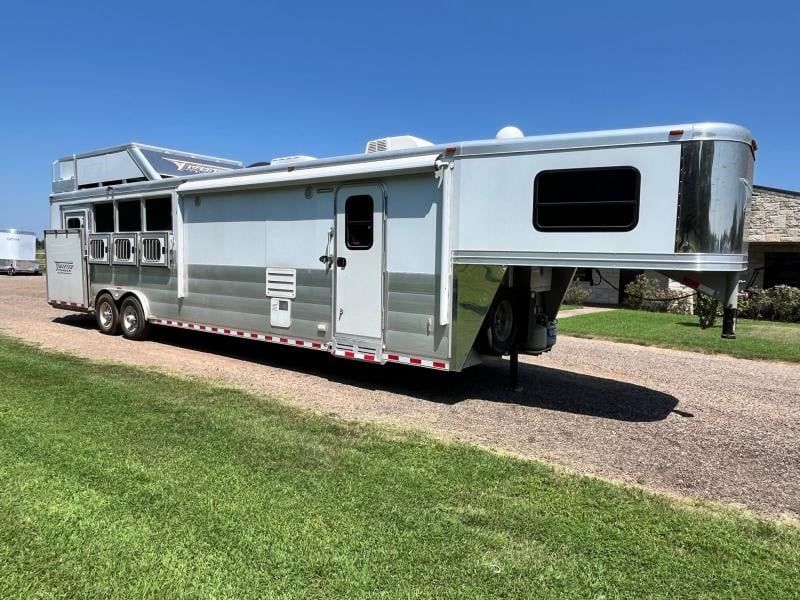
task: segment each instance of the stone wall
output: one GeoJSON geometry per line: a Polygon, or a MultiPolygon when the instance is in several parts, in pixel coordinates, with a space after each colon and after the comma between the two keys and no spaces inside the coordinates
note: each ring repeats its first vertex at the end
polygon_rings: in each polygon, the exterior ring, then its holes
{"type": "Polygon", "coordinates": [[[800,193],[783,190],[754,186],[753,197],[745,221],[745,242],[785,243],[800,242],[800,193]]]}

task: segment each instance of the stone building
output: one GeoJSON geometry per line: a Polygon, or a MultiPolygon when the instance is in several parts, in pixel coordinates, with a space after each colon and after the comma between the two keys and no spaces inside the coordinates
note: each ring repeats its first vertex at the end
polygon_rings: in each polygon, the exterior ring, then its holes
{"type": "Polygon", "coordinates": [[[753,198],[745,225],[745,239],[748,243],[749,269],[746,280],[754,286],[766,288],[781,284],[785,284],[800,287],[800,192],[758,186],[754,186],[753,198]]]}
{"type": "MultiPolygon", "coordinates": [[[[742,275],[742,286],[763,287],[785,284],[800,287],[800,192],[791,191],[754,185],[752,200],[745,220],[745,237],[749,259],[749,271],[742,275]]],[[[601,270],[605,282],[600,280],[597,274],[588,269],[581,269],[576,276],[577,285],[588,288],[590,293],[587,302],[595,304],[619,304],[622,300],[621,290],[642,271],[620,270],[601,270]]],[[[654,272],[646,272],[651,276],[661,279],[664,285],[680,291],[687,288],[654,272]]]]}

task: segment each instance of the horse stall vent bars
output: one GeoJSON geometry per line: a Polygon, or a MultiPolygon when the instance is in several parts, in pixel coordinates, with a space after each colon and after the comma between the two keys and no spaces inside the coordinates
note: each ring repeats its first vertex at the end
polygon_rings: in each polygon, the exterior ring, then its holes
{"type": "Polygon", "coordinates": [[[137,260],[136,245],[137,238],[136,234],[119,234],[113,236],[113,265],[137,265],[137,260]]]}
{"type": "Polygon", "coordinates": [[[109,236],[93,234],[89,236],[88,251],[88,262],[91,264],[99,264],[106,265],[110,264],[109,241],[109,236]]]}
{"type": "Polygon", "coordinates": [[[141,249],[140,262],[142,266],[154,266],[169,267],[169,250],[168,246],[169,238],[169,233],[163,232],[161,233],[143,233],[140,235],[141,243],[141,249]]]}
{"type": "Polygon", "coordinates": [[[287,268],[267,268],[266,273],[266,296],[270,297],[292,299],[296,298],[296,270],[287,268]]]}

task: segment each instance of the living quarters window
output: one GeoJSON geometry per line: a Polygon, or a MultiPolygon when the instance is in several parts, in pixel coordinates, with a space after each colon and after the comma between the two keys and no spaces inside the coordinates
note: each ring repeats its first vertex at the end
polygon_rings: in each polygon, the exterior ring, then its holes
{"type": "Polygon", "coordinates": [[[540,231],[631,231],[638,222],[640,190],[640,173],[636,168],[628,166],[544,171],[537,174],[534,183],[534,199],[533,226],[540,231]]]}
{"type": "Polygon", "coordinates": [[[122,201],[117,204],[118,218],[118,232],[136,232],[141,231],[141,208],[139,199],[130,201],[122,201]]]}
{"type": "Polygon", "coordinates": [[[147,231],[172,231],[172,207],[171,198],[166,197],[164,198],[153,198],[145,200],[145,219],[147,231]]]}
{"type": "Polygon", "coordinates": [[[94,205],[94,225],[96,233],[110,233],[114,232],[114,207],[113,203],[109,202],[94,205]]]}
{"type": "Polygon", "coordinates": [[[367,250],[373,246],[373,218],[374,205],[373,198],[368,195],[357,195],[348,197],[345,204],[345,234],[346,248],[354,250],[367,250]]]}

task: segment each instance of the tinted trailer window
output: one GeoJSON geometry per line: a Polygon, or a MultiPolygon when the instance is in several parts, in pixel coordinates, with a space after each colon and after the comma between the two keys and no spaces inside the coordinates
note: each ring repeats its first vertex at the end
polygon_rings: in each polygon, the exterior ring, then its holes
{"type": "Polygon", "coordinates": [[[534,201],[533,224],[538,231],[631,231],[638,222],[640,188],[640,172],[632,167],[618,167],[541,171],[534,180],[534,201]]]}

